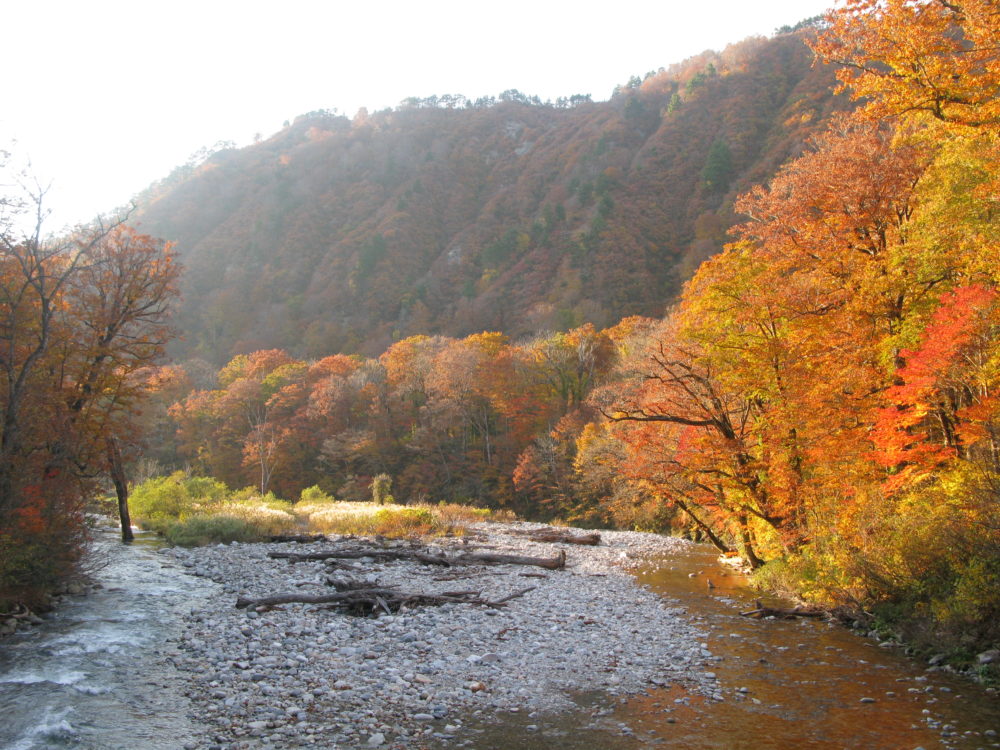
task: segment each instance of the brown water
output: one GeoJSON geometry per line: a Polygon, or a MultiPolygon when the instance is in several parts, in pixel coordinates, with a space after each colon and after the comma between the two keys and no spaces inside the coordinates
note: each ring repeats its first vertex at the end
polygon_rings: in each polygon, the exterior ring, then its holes
{"type": "Polygon", "coordinates": [[[741,610],[751,609],[757,593],[748,588],[745,578],[717,563],[715,550],[697,546],[689,552],[656,562],[637,575],[639,582],[683,607],[705,633],[709,650],[718,660],[706,668],[716,674],[725,699],[719,702],[686,692],[679,686],[653,690],[623,701],[598,693],[578,696],[579,710],[553,717],[511,714],[498,724],[465,723],[474,738],[467,745],[478,749],[592,748],[625,749],[654,747],[751,749],[782,748],[960,749],[1000,747],[1000,699],[980,686],[940,671],[926,672],[925,665],[843,628],[814,620],[760,621],[738,616],[741,610]]]}

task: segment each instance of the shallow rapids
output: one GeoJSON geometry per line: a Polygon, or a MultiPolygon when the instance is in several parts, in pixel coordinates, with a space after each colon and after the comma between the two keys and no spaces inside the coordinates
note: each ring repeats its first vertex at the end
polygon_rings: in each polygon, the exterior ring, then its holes
{"type": "Polygon", "coordinates": [[[0,747],[9,750],[64,748],[177,750],[206,732],[190,723],[182,685],[170,663],[173,648],[167,641],[176,635],[181,612],[200,607],[216,586],[185,575],[170,561],[155,554],[156,541],[144,534],[131,546],[122,545],[112,530],[99,532],[86,561],[98,588],[85,596],[66,597],[43,624],[0,641],[0,747]]]}

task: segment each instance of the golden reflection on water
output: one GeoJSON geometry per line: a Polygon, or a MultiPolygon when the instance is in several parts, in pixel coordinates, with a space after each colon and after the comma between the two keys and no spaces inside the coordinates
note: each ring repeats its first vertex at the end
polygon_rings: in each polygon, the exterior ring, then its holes
{"type": "Polygon", "coordinates": [[[638,580],[684,611],[699,627],[712,654],[720,659],[706,668],[716,674],[724,700],[718,701],[689,692],[682,684],[656,689],[624,701],[598,693],[578,696],[579,711],[549,717],[509,714],[498,724],[465,723],[471,747],[480,750],[591,750],[626,750],[657,747],[740,750],[795,749],[800,748],[885,750],[999,748],[1000,740],[986,731],[1000,731],[1000,699],[977,685],[941,672],[926,672],[924,665],[838,626],[814,620],[762,621],[739,617],[739,611],[750,609],[756,596],[742,576],[717,562],[714,550],[699,548],[649,567],[637,575],[638,580]]]}
{"type": "Polygon", "coordinates": [[[748,588],[744,578],[717,563],[714,551],[700,550],[639,574],[639,582],[675,600],[691,615],[700,617],[710,652],[721,659],[713,665],[726,700],[695,703],[683,712],[667,708],[677,723],[665,725],[657,718],[672,699],[654,692],[630,700],[619,713],[623,721],[650,728],[674,746],[689,748],[833,748],[1000,747],[997,740],[982,733],[1000,728],[1000,703],[980,687],[941,672],[926,673],[922,664],[835,625],[813,620],[757,620],[739,617],[739,611],[751,608],[757,594],[748,588]]]}

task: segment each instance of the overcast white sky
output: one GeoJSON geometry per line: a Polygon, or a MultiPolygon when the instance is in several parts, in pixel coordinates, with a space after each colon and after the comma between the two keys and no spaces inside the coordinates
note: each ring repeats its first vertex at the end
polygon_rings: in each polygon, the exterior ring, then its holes
{"type": "Polygon", "coordinates": [[[834,0],[624,0],[596,3],[589,0],[415,1],[191,0],[71,0],[7,0],[3,13],[5,74],[0,102],[0,148],[16,138],[18,155],[30,158],[35,173],[53,184],[48,204],[54,211],[51,230],[65,222],[83,221],[127,202],[130,197],[183,162],[198,149],[224,139],[248,144],[256,132],[268,136],[299,113],[333,107],[350,116],[362,105],[373,111],[395,105],[406,97],[459,92],[473,98],[512,88],[547,99],[587,92],[600,101],[629,78],[750,36],[771,34],[775,28],[823,12],[834,0]]]}

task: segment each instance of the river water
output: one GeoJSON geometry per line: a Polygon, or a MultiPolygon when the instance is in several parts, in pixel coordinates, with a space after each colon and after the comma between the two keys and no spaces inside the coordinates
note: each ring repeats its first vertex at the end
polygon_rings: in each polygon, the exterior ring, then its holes
{"type": "Polygon", "coordinates": [[[887,750],[925,748],[1000,748],[1000,699],[980,686],[940,671],[925,672],[925,665],[838,626],[810,619],[761,621],[738,616],[751,608],[759,594],[748,587],[745,577],[718,563],[716,550],[699,545],[688,552],[655,562],[637,575],[639,582],[683,607],[706,635],[704,643],[718,660],[708,667],[717,676],[726,698],[720,702],[706,700],[677,687],[652,689],[646,694],[615,702],[598,693],[578,696],[579,711],[556,717],[513,714],[499,724],[473,720],[466,727],[478,735],[471,745],[479,750],[526,750],[538,748],[630,750],[634,748],[673,747],[689,750],[754,750],[800,748],[887,750]]]}
{"type": "MultiPolygon", "coordinates": [[[[813,620],[760,621],[739,617],[756,596],[741,576],[717,563],[713,549],[694,546],[690,551],[654,563],[638,574],[639,581],[684,608],[705,634],[705,645],[719,659],[707,667],[716,674],[725,697],[720,703],[687,693],[681,686],[654,688],[644,695],[616,700],[598,692],[577,696],[579,710],[551,717],[524,712],[506,715],[501,723],[474,716],[467,717],[458,744],[482,750],[682,748],[688,749],[887,748],[1000,748],[1000,700],[983,688],[941,672],[926,672],[923,665],[844,629],[813,620]]],[[[219,590],[214,584],[182,574],[170,559],[157,555],[150,539],[125,548],[110,531],[96,539],[90,562],[102,587],[88,596],[67,598],[45,624],[0,642],[0,749],[62,748],[178,750],[189,743],[205,747],[210,731],[189,721],[183,681],[170,664],[179,621],[185,612],[206,607],[219,590]]]]}
{"type": "Polygon", "coordinates": [[[29,750],[36,748],[151,749],[178,750],[204,732],[189,722],[182,683],[170,662],[175,629],[182,613],[201,606],[216,588],[212,584],[176,573],[172,562],[155,554],[156,541],[141,533],[132,546],[122,545],[113,530],[99,532],[85,563],[102,587],[87,596],[67,597],[44,624],[0,641],[0,749],[29,750]]]}

